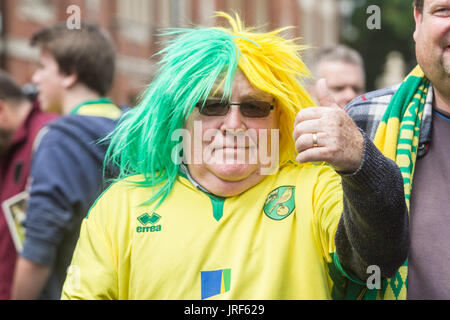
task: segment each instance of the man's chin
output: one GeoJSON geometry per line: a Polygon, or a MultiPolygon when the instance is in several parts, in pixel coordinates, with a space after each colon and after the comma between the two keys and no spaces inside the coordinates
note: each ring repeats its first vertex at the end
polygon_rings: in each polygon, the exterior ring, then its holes
{"type": "Polygon", "coordinates": [[[195,165],[188,167],[191,174],[194,179],[210,192],[218,196],[225,197],[231,197],[242,193],[255,185],[264,178],[259,172],[259,165],[255,164],[248,164],[226,163],[220,162],[222,163],[211,163],[199,165],[195,165]]]}
{"type": "Polygon", "coordinates": [[[233,182],[238,182],[246,179],[256,171],[258,170],[258,166],[253,164],[243,164],[236,161],[230,161],[217,163],[210,165],[210,169],[214,174],[215,176],[224,181],[233,182]]]}

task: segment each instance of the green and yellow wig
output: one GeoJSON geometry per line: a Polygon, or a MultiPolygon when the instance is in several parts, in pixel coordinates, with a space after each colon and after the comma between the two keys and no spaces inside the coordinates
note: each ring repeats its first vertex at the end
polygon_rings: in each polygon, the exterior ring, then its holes
{"type": "Polygon", "coordinates": [[[220,83],[223,87],[223,99],[229,99],[235,72],[239,67],[253,86],[272,95],[275,99],[275,107],[280,123],[280,138],[279,153],[280,165],[286,162],[295,160],[295,147],[292,135],[295,118],[299,110],[315,104],[302,86],[302,79],[311,75],[301,58],[301,51],[306,48],[296,43],[298,39],[286,39],[280,34],[288,28],[279,29],[272,32],[258,32],[244,26],[237,14],[235,18],[220,12],[215,15],[227,19],[232,28],[222,28],[170,29],[164,34],[170,38],[165,48],[158,53],[161,58],[158,64],[158,70],[153,80],[142,95],[138,106],[125,114],[120,123],[110,136],[111,142],[105,161],[118,166],[120,170],[119,179],[138,174],[143,178],[135,182],[138,186],[147,187],[157,186],[157,191],[147,203],[153,202],[160,197],[160,204],[170,192],[179,172],[179,165],[174,162],[171,157],[173,149],[180,145],[180,141],[170,141],[174,130],[183,128],[186,120],[197,103],[207,99],[212,93],[215,84],[220,83]]]}

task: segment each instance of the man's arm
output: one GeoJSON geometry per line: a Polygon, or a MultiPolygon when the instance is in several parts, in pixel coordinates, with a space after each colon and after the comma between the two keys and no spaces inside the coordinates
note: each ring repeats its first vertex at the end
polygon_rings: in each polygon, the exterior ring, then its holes
{"type": "Polygon", "coordinates": [[[328,163],[341,175],[344,194],[343,205],[344,209],[336,234],[335,242],[337,255],[344,270],[354,274],[360,279],[367,279],[366,268],[370,265],[378,265],[383,276],[391,276],[406,258],[409,244],[408,215],[404,195],[401,172],[394,162],[386,158],[360,130],[347,114],[335,104],[328,92],[324,81],[319,81],[316,89],[321,107],[308,108],[300,111],[295,121],[294,136],[299,162],[324,161],[328,163]],[[313,147],[314,134],[318,143],[313,147]]]}
{"type": "Polygon", "coordinates": [[[49,278],[51,270],[49,267],[38,264],[21,257],[19,257],[16,263],[16,267],[14,277],[11,298],[13,300],[34,300],[38,299],[43,289],[49,278]]]}
{"type": "Polygon", "coordinates": [[[407,258],[409,243],[408,212],[404,198],[403,182],[400,170],[394,162],[384,157],[381,153],[373,144],[365,134],[365,142],[363,160],[361,166],[354,174],[341,174],[342,181],[344,208],[335,236],[336,252],[343,269],[355,275],[361,280],[365,280],[371,275],[367,273],[367,267],[372,265],[380,267],[381,277],[392,277],[407,258]]]}

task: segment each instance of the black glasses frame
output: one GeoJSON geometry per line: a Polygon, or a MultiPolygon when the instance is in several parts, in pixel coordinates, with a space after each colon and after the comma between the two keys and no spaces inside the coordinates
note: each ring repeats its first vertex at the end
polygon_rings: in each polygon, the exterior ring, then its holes
{"type": "Polygon", "coordinates": [[[249,118],[264,118],[269,117],[270,111],[274,109],[274,105],[270,102],[254,100],[237,103],[230,102],[218,100],[206,100],[204,103],[200,102],[195,105],[198,107],[201,114],[207,116],[223,116],[227,115],[232,105],[236,105],[240,107],[239,109],[242,115],[249,118]],[[246,104],[251,104],[255,102],[262,103],[268,107],[267,109],[264,109],[265,113],[260,115],[250,114],[245,107],[246,104]],[[212,105],[217,104],[225,108],[215,114],[208,114],[207,110],[208,105],[212,105]]]}

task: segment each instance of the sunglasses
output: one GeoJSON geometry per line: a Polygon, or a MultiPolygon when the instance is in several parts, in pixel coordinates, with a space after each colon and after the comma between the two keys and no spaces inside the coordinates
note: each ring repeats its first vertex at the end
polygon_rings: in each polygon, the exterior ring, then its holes
{"type": "Polygon", "coordinates": [[[263,118],[267,117],[274,108],[273,104],[269,102],[261,101],[246,101],[239,103],[232,103],[228,101],[225,101],[209,99],[204,102],[197,103],[196,105],[199,109],[200,114],[207,116],[225,116],[229,111],[231,105],[236,105],[240,106],[240,111],[243,116],[250,118],[263,118]]]}

